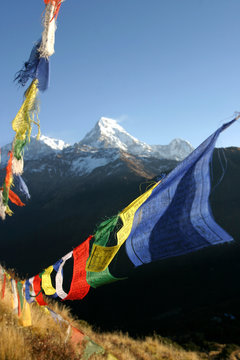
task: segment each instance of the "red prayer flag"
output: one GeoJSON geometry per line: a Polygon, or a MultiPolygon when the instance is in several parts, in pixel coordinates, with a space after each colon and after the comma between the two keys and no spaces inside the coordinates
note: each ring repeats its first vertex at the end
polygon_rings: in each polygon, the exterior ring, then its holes
{"type": "Polygon", "coordinates": [[[73,275],[70,290],[67,297],[63,300],[73,300],[80,299],[84,298],[87,294],[90,288],[90,286],[87,282],[86,277],[86,263],[89,256],[89,243],[93,236],[91,235],[81,244],[73,250],[74,265],[73,270],[73,275]]]}
{"type": "Polygon", "coordinates": [[[44,301],[41,287],[41,279],[39,275],[37,275],[34,277],[33,284],[34,291],[36,295],[36,300],[40,306],[44,306],[48,304],[44,301]]]}
{"type": "Polygon", "coordinates": [[[55,16],[57,18],[61,5],[61,4],[63,0],[44,0],[44,2],[47,6],[50,2],[53,5],[55,5],[55,10],[53,16],[54,17],[50,20],[52,21],[55,16]]]}
{"type": "Polygon", "coordinates": [[[24,202],[23,204],[22,202],[18,196],[18,195],[14,193],[10,188],[9,190],[9,198],[11,202],[18,206],[25,206],[24,202]]]}
{"type": "Polygon", "coordinates": [[[4,273],[4,277],[2,286],[1,297],[3,299],[5,295],[6,280],[6,273],[4,273]]]}
{"type": "Polygon", "coordinates": [[[19,292],[17,286],[17,280],[15,280],[17,292],[18,304],[18,317],[22,316],[21,315],[21,305],[19,292]]]}
{"type": "Polygon", "coordinates": [[[9,153],[9,158],[6,169],[6,173],[5,182],[6,188],[10,188],[11,184],[12,172],[12,168],[13,154],[11,150],[9,153]]]}
{"type": "Polygon", "coordinates": [[[81,345],[82,341],[83,340],[85,336],[81,331],[76,328],[72,326],[71,327],[71,332],[72,332],[71,336],[71,340],[72,344],[78,346],[76,345],[81,345]]]}

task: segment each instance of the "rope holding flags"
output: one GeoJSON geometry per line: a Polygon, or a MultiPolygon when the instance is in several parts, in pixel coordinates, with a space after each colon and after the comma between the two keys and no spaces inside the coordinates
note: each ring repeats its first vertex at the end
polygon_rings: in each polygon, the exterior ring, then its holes
{"type": "Polygon", "coordinates": [[[24,64],[23,68],[17,72],[14,80],[23,88],[29,80],[32,80],[24,95],[24,100],[21,107],[12,122],[12,127],[16,134],[13,141],[9,160],[6,169],[6,175],[4,183],[0,191],[0,216],[4,221],[7,213],[10,217],[13,213],[8,204],[9,200],[19,207],[24,205],[17,195],[10,190],[15,180],[20,184],[22,192],[29,198],[30,196],[22,179],[16,179],[13,175],[20,176],[23,174],[24,160],[23,162],[24,148],[30,140],[33,125],[36,125],[38,129],[37,140],[40,136],[40,124],[38,116],[39,110],[39,106],[38,95],[39,91],[46,91],[49,85],[49,68],[50,66],[49,59],[54,53],[56,22],[62,2],[62,0],[44,0],[45,6],[43,25],[44,29],[40,40],[35,43],[31,51],[29,58],[24,64]]]}

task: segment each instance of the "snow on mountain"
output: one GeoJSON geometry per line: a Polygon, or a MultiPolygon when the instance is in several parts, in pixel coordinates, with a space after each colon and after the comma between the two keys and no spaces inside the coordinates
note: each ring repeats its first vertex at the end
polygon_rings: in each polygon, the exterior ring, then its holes
{"type": "Polygon", "coordinates": [[[93,170],[97,168],[102,167],[110,163],[112,163],[119,158],[119,155],[115,153],[110,153],[102,152],[102,154],[95,153],[95,154],[90,152],[87,156],[80,156],[74,159],[71,163],[71,172],[75,174],[76,175],[83,175],[90,174],[93,170]]]}
{"type": "Polygon", "coordinates": [[[58,151],[62,150],[67,147],[71,145],[66,143],[62,140],[58,140],[60,139],[51,138],[43,135],[41,135],[39,140],[44,143],[48,146],[52,148],[53,150],[57,150],[58,151]]]}
{"type": "Polygon", "coordinates": [[[188,154],[194,150],[190,143],[184,140],[180,139],[175,139],[168,145],[155,145],[151,146],[137,139],[131,135],[122,127],[118,124],[116,120],[111,119],[102,117],[97,123],[93,129],[80,141],[79,145],[87,145],[94,148],[117,148],[123,151],[137,156],[154,157],[166,159],[177,160],[183,160],[188,154]]]}
{"type": "Polygon", "coordinates": [[[180,161],[182,160],[191,153],[194,149],[193,147],[188,141],[177,138],[178,139],[174,139],[167,145],[152,145],[151,147],[155,158],[156,157],[157,157],[169,159],[180,161]]]}
{"type": "MultiPolygon", "coordinates": [[[[103,167],[109,165],[113,168],[107,171],[114,171],[114,169],[124,157],[125,161],[128,155],[136,160],[131,159],[127,161],[135,165],[135,169],[139,158],[147,164],[151,163],[155,164],[154,160],[182,160],[194,149],[187,141],[179,139],[174,139],[167,145],[149,145],[137,139],[131,135],[113,119],[102,117],[88,134],[77,144],[71,146],[63,141],[42,135],[39,140],[32,136],[30,143],[26,145],[24,150],[25,170],[34,173],[39,173],[46,171],[50,174],[60,174],[60,176],[69,173],[79,176],[90,174],[94,169],[103,167]]],[[[2,158],[1,167],[5,166],[8,158],[8,153],[11,148],[11,143],[2,148],[2,158]]]]}
{"type": "MultiPolygon", "coordinates": [[[[36,136],[32,137],[30,143],[27,143],[24,149],[24,160],[28,160],[33,159],[35,160],[43,158],[46,156],[54,154],[59,152],[71,145],[66,143],[62,140],[60,140],[41,135],[39,140],[36,139],[36,136]]],[[[2,164],[6,164],[8,157],[8,152],[10,151],[12,144],[8,144],[1,149],[2,157],[2,164]]]]}
{"type": "Polygon", "coordinates": [[[131,153],[131,154],[140,155],[144,152],[147,154],[151,152],[151,147],[145,143],[140,141],[125,131],[125,129],[118,124],[116,120],[111,119],[102,117],[97,123],[93,129],[80,141],[79,145],[87,145],[96,148],[117,148],[123,151],[131,153]]]}
{"type": "Polygon", "coordinates": [[[36,139],[36,137],[32,137],[30,143],[26,145],[24,152],[24,159],[27,160],[33,159],[35,160],[43,158],[47,156],[55,154],[70,146],[71,145],[67,144],[62,140],[60,140],[41,135],[39,140],[36,139]]]}

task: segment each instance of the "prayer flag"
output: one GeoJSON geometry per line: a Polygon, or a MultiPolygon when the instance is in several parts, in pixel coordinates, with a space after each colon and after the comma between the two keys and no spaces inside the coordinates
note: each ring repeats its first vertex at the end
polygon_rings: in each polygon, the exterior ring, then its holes
{"type": "Polygon", "coordinates": [[[68,294],[64,291],[62,287],[63,283],[63,267],[66,261],[72,257],[73,251],[71,251],[63,257],[62,256],[62,261],[58,269],[56,276],[56,292],[58,296],[62,299],[64,299],[66,298],[68,294]]]}
{"type": "Polygon", "coordinates": [[[214,220],[212,216],[208,200],[210,192],[210,182],[209,165],[214,147],[217,139],[220,133],[236,121],[236,118],[222,126],[208,138],[171,172],[162,181],[153,191],[151,195],[141,206],[135,214],[131,232],[126,242],[126,250],[129,257],[135,266],[137,266],[157,260],[185,254],[212,245],[228,242],[233,240],[231,236],[224,231],[214,220]]]}
{"type": "Polygon", "coordinates": [[[41,279],[39,275],[36,275],[33,280],[33,285],[34,291],[36,295],[35,296],[37,302],[40,306],[44,306],[48,304],[44,301],[41,286],[41,279]]]}
{"type": "Polygon", "coordinates": [[[57,291],[53,288],[51,278],[51,274],[53,270],[53,266],[50,266],[43,272],[42,277],[42,282],[41,286],[44,291],[45,294],[48,295],[54,295],[56,292],[57,291]]]}
{"type": "Polygon", "coordinates": [[[73,250],[74,265],[73,270],[73,275],[70,290],[67,296],[64,300],[73,300],[80,299],[84,298],[87,294],[91,286],[87,283],[86,278],[86,262],[89,256],[89,243],[92,237],[93,236],[89,236],[87,240],[86,240],[81,244],[73,250]]]}

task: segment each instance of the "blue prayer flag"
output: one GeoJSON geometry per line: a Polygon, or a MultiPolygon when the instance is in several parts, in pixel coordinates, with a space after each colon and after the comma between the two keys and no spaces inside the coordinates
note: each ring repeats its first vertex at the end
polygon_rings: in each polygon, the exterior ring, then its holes
{"type": "Polygon", "coordinates": [[[132,229],[125,245],[128,256],[135,266],[137,266],[157,260],[185,254],[212,245],[228,242],[233,240],[231,236],[227,233],[214,221],[209,204],[210,185],[210,176],[209,165],[216,141],[220,133],[237,120],[233,120],[223,125],[207,139],[185,159],[170,173],[161,182],[153,191],[151,195],[141,206],[135,213],[132,229]]]}

